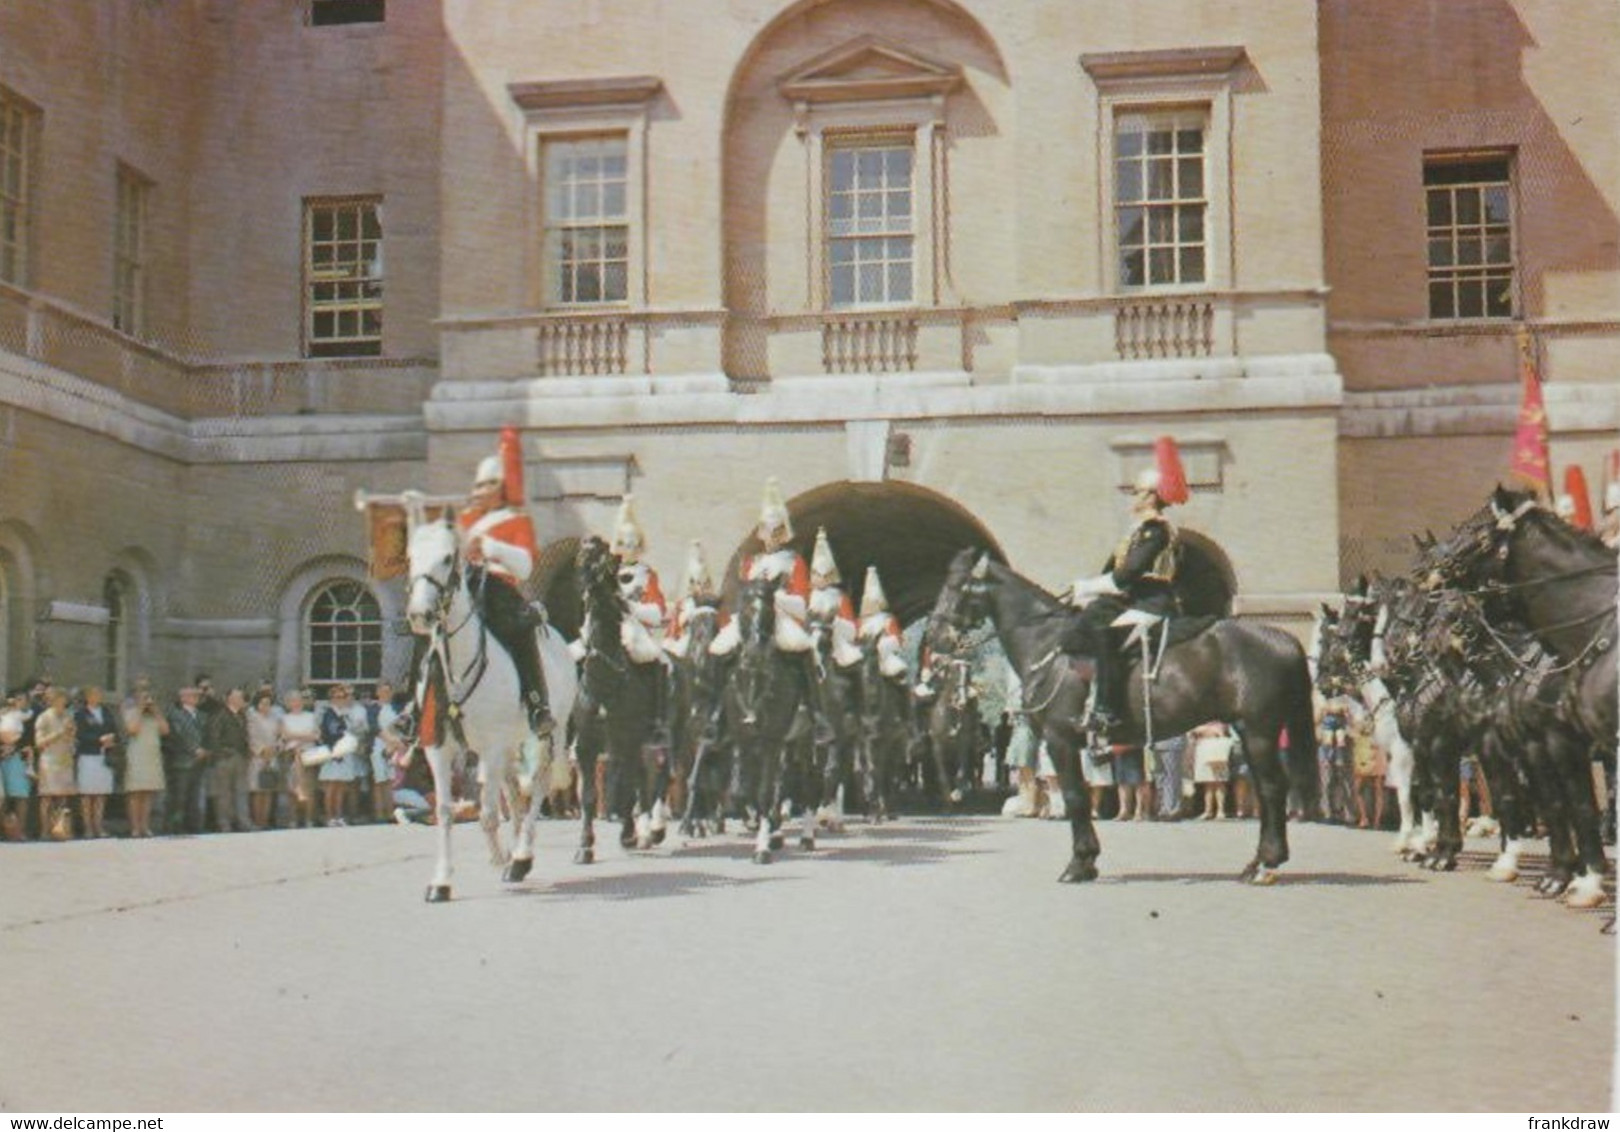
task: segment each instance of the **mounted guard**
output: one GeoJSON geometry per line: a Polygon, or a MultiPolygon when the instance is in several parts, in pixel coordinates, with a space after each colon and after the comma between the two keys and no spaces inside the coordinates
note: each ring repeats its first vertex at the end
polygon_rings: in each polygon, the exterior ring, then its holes
{"type": "Polygon", "coordinates": [[[630,614],[622,623],[621,633],[626,651],[632,661],[642,664],[662,660],[661,642],[668,608],[657,571],[642,559],[647,544],[645,535],[634,512],[633,497],[627,495],[623,501],[616,521],[610,549],[619,558],[618,582],[630,614]]]}
{"type": "Polygon", "coordinates": [[[861,655],[856,643],[857,631],[853,603],[843,588],[841,576],[824,528],[819,528],[810,566],[811,591],[808,606],[808,619],[813,635],[827,634],[830,641],[830,656],[837,669],[848,670],[860,665],[861,655]]]}
{"type": "Polygon", "coordinates": [[[863,589],[858,636],[862,644],[876,649],[879,659],[879,670],[885,678],[904,684],[908,673],[908,667],[902,652],[901,628],[897,618],[890,611],[876,566],[868,566],[863,589]]]}
{"type": "Polygon", "coordinates": [[[670,619],[669,629],[663,641],[663,649],[676,659],[685,659],[690,645],[692,621],[700,610],[713,609],[718,605],[719,596],[700,540],[693,539],[689,544],[682,596],[675,606],[670,619]]]}
{"type": "Polygon", "coordinates": [[[468,504],[456,518],[468,567],[468,581],[489,631],[511,655],[519,677],[521,701],[531,730],[537,738],[546,738],[555,728],[536,639],[539,617],[518,588],[530,577],[538,551],[534,528],[524,503],[521,446],[518,430],[509,427],[501,430],[497,454],[480,461],[468,504]]]}
{"type": "MultiPolygon", "coordinates": [[[[756,579],[781,580],[775,596],[775,645],[782,652],[805,655],[808,663],[814,644],[807,623],[811,586],[809,568],[800,554],[791,547],[793,531],[788,510],[782,497],[778,480],[773,476],[767,481],[756,533],[763,548],[744,560],[740,572],[741,580],[746,583],[756,579]]],[[[725,657],[735,650],[740,642],[740,627],[734,618],[729,618],[709,648],[712,654],[725,657]]]]}
{"type": "Polygon", "coordinates": [[[1119,726],[1122,717],[1123,665],[1114,630],[1148,625],[1179,612],[1175,583],[1180,549],[1178,531],[1163,513],[1168,506],[1187,501],[1188,491],[1178,451],[1171,437],[1161,437],[1155,444],[1155,467],[1143,471],[1135,481],[1131,510],[1134,522],[1099,575],[1075,581],[1070,601],[1083,609],[1064,645],[1064,652],[1089,659],[1095,667],[1090,727],[1099,739],[1107,739],[1119,726]]]}

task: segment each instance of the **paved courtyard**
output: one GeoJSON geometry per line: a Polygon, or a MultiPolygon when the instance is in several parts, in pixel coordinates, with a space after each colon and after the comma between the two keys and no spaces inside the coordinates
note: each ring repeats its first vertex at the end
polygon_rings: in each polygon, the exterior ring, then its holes
{"type": "Polygon", "coordinates": [[[1576,912],[1484,877],[1487,843],[1475,842],[1462,872],[1432,876],[1393,859],[1388,836],[1326,826],[1290,827],[1295,859],[1277,888],[1248,889],[1232,879],[1253,851],[1255,823],[1101,824],[1103,880],[1080,888],[1054,883],[1067,855],[1067,828],[1054,822],[971,817],[911,820],[822,837],[820,850],[756,867],[739,835],[627,855],[609,837],[598,866],[572,865],[573,825],[544,824],[536,874],[516,889],[501,886],[473,826],[457,827],[456,901],[436,907],[421,902],[434,848],[431,830],[391,826],[146,841],[0,846],[0,994],[10,1036],[0,1066],[0,1110],[455,1110],[1502,1110],[1573,1114],[1609,1108],[1615,1064],[1615,960],[1608,912],[1576,912]]]}

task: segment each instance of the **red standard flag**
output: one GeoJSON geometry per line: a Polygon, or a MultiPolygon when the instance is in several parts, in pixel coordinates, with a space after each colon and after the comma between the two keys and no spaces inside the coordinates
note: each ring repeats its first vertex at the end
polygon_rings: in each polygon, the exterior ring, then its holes
{"type": "Polygon", "coordinates": [[[1518,334],[1522,388],[1522,398],[1509,473],[1524,481],[1544,497],[1550,491],[1550,475],[1548,451],[1548,428],[1540,380],[1535,363],[1532,344],[1528,334],[1522,328],[1518,334]]]}

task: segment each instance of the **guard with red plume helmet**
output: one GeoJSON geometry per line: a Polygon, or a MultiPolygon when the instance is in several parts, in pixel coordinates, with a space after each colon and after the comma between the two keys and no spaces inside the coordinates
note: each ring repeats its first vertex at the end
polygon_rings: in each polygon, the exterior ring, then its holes
{"type": "Polygon", "coordinates": [[[1190,495],[1176,443],[1165,435],[1154,442],[1154,466],[1143,470],[1134,481],[1132,506],[1133,524],[1099,575],[1075,581],[1070,599],[1084,610],[1066,647],[1070,652],[1090,658],[1095,668],[1095,692],[1091,726],[1105,738],[1121,717],[1122,665],[1110,632],[1117,618],[1131,608],[1166,617],[1178,611],[1174,585],[1179,553],[1178,533],[1163,513],[1167,506],[1185,502],[1190,495]]]}

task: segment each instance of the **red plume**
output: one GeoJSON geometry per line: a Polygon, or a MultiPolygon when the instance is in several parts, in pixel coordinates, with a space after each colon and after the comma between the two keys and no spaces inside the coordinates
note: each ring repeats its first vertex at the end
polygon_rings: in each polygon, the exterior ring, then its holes
{"type": "Polygon", "coordinates": [[[523,465],[521,440],[519,432],[515,427],[505,427],[500,431],[498,449],[502,465],[503,479],[503,501],[505,505],[521,507],[525,501],[523,482],[523,465]]]}
{"type": "Polygon", "coordinates": [[[1175,441],[1169,436],[1162,436],[1155,441],[1155,461],[1158,474],[1157,495],[1167,504],[1184,504],[1188,499],[1190,494],[1184,470],[1175,441]]]}
{"type": "Polygon", "coordinates": [[[1591,531],[1593,527],[1589,493],[1583,470],[1578,464],[1566,467],[1564,483],[1564,492],[1572,498],[1574,505],[1574,513],[1570,520],[1573,525],[1583,530],[1591,531]]]}

